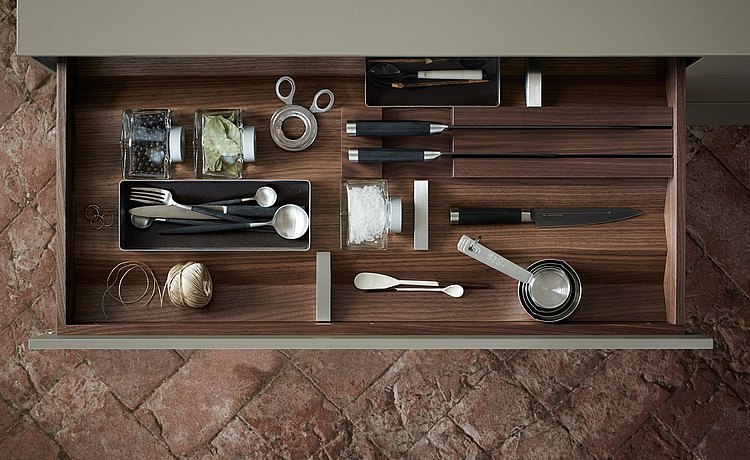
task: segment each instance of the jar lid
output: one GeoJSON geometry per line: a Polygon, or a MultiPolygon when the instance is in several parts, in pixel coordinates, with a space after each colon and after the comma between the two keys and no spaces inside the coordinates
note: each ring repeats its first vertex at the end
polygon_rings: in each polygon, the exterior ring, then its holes
{"type": "Polygon", "coordinates": [[[170,162],[182,162],[184,158],[183,156],[184,148],[184,139],[185,139],[183,127],[179,126],[170,128],[169,139],[169,150],[170,162]]]}
{"type": "Polygon", "coordinates": [[[390,227],[389,231],[393,233],[401,233],[402,225],[402,201],[400,197],[392,197],[389,199],[390,205],[390,227]]]}
{"type": "Polygon", "coordinates": [[[243,129],[242,144],[243,142],[243,160],[246,162],[255,162],[255,149],[256,145],[255,130],[255,126],[245,126],[243,129]]]}

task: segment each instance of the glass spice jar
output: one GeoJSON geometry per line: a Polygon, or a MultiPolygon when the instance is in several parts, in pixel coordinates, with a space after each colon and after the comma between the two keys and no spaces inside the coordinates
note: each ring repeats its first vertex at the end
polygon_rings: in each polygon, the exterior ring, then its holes
{"type": "Polygon", "coordinates": [[[171,175],[171,163],[183,161],[184,141],[184,132],[182,127],[171,125],[171,112],[167,109],[127,109],[123,111],[121,136],[122,176],[127,178],[169,179],[171,175]]]}
{"type": "Polygon", "coordinates": [[[200,109],[195,112],[195,132],[193,145],[195,164],[195,173],[197,178],[220,178],[237,179],[242,178],[242,168],[244,162],[255,162],[255,126],[243,126],[241,109],[200,109]]]}
{"type": "Polygon", "coordinates": [[[347,249],[388,249],[388,233],[401,233],[402,213],[401,197],[389,197],[387,180],[349,180],[343,182],[341,197],[341,247],[347,249]]]}

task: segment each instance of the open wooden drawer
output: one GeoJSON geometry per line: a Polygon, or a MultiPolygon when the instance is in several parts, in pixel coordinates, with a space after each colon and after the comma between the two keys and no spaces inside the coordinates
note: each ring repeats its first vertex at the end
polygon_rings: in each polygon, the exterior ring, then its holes
{"type": "MultiPolygon", "coordinates": [[[[117,348],[124,347],[339,347],[487,347],[604,347],[711,347],[710,339],[684,334],[684,63],[682,59],[644,58],[559,58],[544,60],[544,108],[525,108],[523,59],[502,59],[501,106],[496,108],[364,108],[363,58],[83,58],[61,60],[58,65],[58,334],[31,340],[33,347],[117,348]],[[312,185],[312,250],[301,253],[155,253],[119,251],[116,227],[94,231],[83,214],[90,203],[110,211],[118,209],[120,111],[140,107],[170,107],[174,122],[186,127],[186,139],[192,139],[192,119],[195,108],[241,107],[245,124],[257,126],[257,163],[245,166],[245,177],[256,179],[308,179],[312,185]],[[428,164],[389,164],[353,169],[341,155],[347,147],[372,145],[372,139],[342,137],[342,125],[359,116],[388,119],[422,119],[459,124],[634,125],[640,130],[561,130],[458,132],[425,138],[384,139],[384,147],[418,146],[447,151],[518,151],[522,149],[579,153],[568,158],[442,158],[428,164]],[[567,259],[580,273],[585,290],[577,312],[560,324],[533,322],[518,304],[515,282],[457,252],[456,243],[462,234],[481,235],[484,244],[523,266],[547,256],[567,259]],[[125,259],[147,263],[162,281],[171,266],[185,260],[201,261],[209,267],[216,287],[210,306],[197,310],[153,303],[148,309],[108,305],[106,321],[100,307],[108,272],[125,259]],[[388,179],[392,195],[404,197],[404,228],[385,251],[350,251],[339,249],[339,195],[342,178],[381,177],[388,179]],[[644,212],[635,219],[598,226],[541,230],[529,225],[462,227],[448,225],[448,207],[458,205],[521,207],[590,206],[629,206],[644,212]],[[306,106],[319,88],[330,88],[336,96],[334,110],[317,116],[321,131],[312,147],[300,153],[284,152],[271,141],[267,122],[281,103],[273,92],[277,77],[290,74],[297,82],[296,102],[306,106]],[[458,300],[436,294],[357,291],[351,280],[360,271],[375,271],[406,278],[489,284],[489,289],[474,289],[458,300]],[[413,251],[413,179],[430,179],[430,250],[413,251]],[[331,322],[316,323],[316,254],[319,250],[331,252],[331,322]]],[[[190,148],[187,161],[174,167],[174,179],[193,179],[190,148]]]]}

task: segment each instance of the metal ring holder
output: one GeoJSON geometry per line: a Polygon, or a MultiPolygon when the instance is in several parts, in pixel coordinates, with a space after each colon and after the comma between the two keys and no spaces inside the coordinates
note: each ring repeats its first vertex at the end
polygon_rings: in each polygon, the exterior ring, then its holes
{"type": "Polygon", "coordinates": [[[294,80],[287,76],[282,76],[276,83],[276,95],[285,105],[281,107],[272,115],[270,123],[270,133],[272,138],[277,145],[286,151],[297,152],[306,149],[315,141],[318,131],[318,125],[314,114],[328,112],[334,105],[334,94],[329,89],[322,89],[316,93],[309,109],[293,103],[296,87],[294,80]],[[285,120],[292,117],[300,119],[306,127],[303,135],[297,139],[291,139],[286,136],[282,127],[285,120]],[[285,82],[289,83],[291,88],[289,94],[285,96],[281,94],[280,85],[285,82]],[[330,98],[328,104],[322,108],[317,104],[321,95],[326,95],[330,98]]]}

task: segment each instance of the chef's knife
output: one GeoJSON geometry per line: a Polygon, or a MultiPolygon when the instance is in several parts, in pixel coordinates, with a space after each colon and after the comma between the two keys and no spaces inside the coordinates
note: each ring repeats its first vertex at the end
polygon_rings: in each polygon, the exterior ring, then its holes
{"type": "MultiPolygon", "coordinates": [[[[130,209],[130,214],[143,217],[154,218],[167,218],[182,219],[205,220],[220,220],[215,217],[184,209],[173,206],[163,205],[154,205],[150,206],[143,206],[130,209]]],[[[265,208],[253,205],[237,205],[235,206],[200,206],[206,208],[239,216],[249,217],[272,218],[278,206],[265,208]]]]}
{"type": "Polygon", "coordinates": [[[593,129],[630,130],[641,128],[639,126],[625,125],[518,125],[508,124],[486,125],[451,125],[415,120],[356,120],[347,122],[346,127],[347,136],[426,136],[439,134],[447,130],[468,129],[544,130],[570,130],[593,129]]]}
{"type": "Polygon", "coordinates": [[[613,222],[628,219],[640,215],[640,211],[630,208],[536,208],[526,212],[519,208],[489,208],[461,207],[459,208],[450,208],[450,224],[457,225],[470,224],[510,224],[528,222],[533,222],[539,228],[580,226],[613,222]]]}
{"type": "Polygon", "coordinates": [[[485,157],[516,158],[539,158],[556,157],[556,154],[548,153],[474,153],[457,153],[434,151],[419,149],[395,148],[359,148],[357,149],[348,149],[348,155],[349,161],[359,163],[378,163],[401,162],[425,162],[430,161],[442,156],[485,157]]]}

